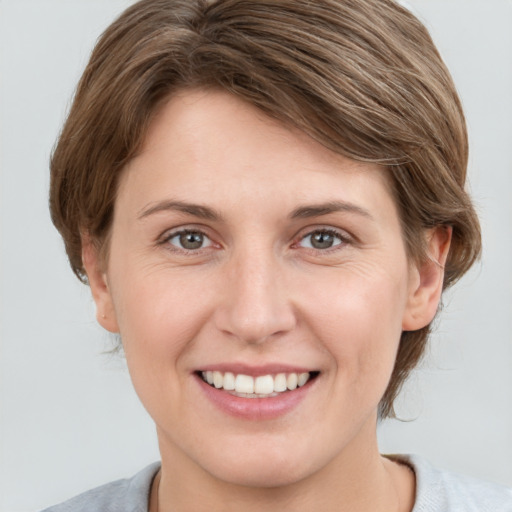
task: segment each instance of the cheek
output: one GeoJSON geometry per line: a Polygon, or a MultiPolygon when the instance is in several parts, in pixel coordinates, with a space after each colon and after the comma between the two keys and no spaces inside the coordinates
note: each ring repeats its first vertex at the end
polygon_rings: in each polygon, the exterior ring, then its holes
{"type": "Polygon", "coordinates": [[[114,291],[114,302],[122,341],[129,373],[135,390],[145,408],[157,423],[181,415],[181,406],[187,402],[181,399],[182,393],[187,389],[188,369],[186,363],[188,354],[192,352],[199,332],[209,316],[208,298],[198,292],[198,287],[192,287],[190,281],[159,272],[119,280],[123,287],[114,291]]]}
{"type": "Polygon", "coordinates": [[[203,325],[211,314],[211,299],[202,279],[197,279],[192,282],[185,274],[170,271],[164,272],[154,269],[154,271],[140,271],[132,272],[130,277],[117,280],[121,287],[113,290],[114,305],[121,335],[128,362],[139,371],[144,371],[143,361],[153,360],[146,371],[151,372],[157,367],[179,366],[181,356],[191,348],[192,342],[203,325]]]}
{"type": "Polygon", "coordinates": [[[367,270],[358,272],[341,272],[336,276],[331,275],[329,280],[316,282],[317,291],[309,292],[310,301],[304,309],[308,316],[308,322],[315,331],[315,337],[320,340],[335,362],[336,371],[342,375],[345,383],[349,381],[358,385],[379,381],[381,385],[386,385],[393,367],[400,338],[402,321],[406,298],[406,283],[402,276],[367,270]]]}

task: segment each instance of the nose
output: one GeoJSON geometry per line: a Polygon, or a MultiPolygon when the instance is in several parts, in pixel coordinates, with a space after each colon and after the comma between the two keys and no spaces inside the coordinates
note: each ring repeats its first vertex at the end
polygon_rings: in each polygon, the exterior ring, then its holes
{"type": "Polygon", "coordinates": [[[249,344],[260,344],[291,331],[296,324],[296,317],[284,273],[283,265],[271,251],[247,251],[243,254],[234,255],[226,267],[223,290],[220,295],[220,301],[215,313],[215,322],[218,329],[234,338],[249,344]]]}

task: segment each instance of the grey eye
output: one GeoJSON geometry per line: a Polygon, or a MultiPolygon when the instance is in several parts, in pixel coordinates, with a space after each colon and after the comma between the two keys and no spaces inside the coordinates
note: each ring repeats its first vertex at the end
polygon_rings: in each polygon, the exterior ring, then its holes
{"type": "Polygon", "coordinates": [[[198,231],[184,231],[175,234],[169,239],[169,243],[181,249],[190,250],[195,250],[207,247],[212,244],[211,240],[204,234],[198,231]]]}
{"type": "Polygon", "coordinates": [[[301,240],[300,245],[304,247],[316,249],[328,249],[335,246],[340,245],[343,241],[340,235],[330,231],[318,230],[320,231],[315,231],[307,235],[301,240]]]}

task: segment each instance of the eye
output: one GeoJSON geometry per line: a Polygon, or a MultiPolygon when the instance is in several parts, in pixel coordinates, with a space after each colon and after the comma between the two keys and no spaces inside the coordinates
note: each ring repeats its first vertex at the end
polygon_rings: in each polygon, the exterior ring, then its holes
{"type": "Polygon", "coordinates": [[[319,250],[329,249],[339,245],[346,241],[344,237],[339,233],[337,231],[325,229],[310,232],[299,241],[299,246],[319,250]]]}
{"type": "Polygon", "coordinates": [[[193,251],[212,246],[212,241],[205,234],[200,231],[190,230],[184,230],[171,234],[166,240],[166,242],[179,249],[190,251],[193,251]]]}

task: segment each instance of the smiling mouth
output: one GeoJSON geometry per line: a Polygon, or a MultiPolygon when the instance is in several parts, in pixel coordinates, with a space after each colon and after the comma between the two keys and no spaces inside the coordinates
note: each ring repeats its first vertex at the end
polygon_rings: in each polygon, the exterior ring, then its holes
{"type": "Polygon", "coordinates": [[[225,391],[235,396],[246,398],[268,398],[275,397],[294,390],[305,385],[319,375],[318,371],[299,373],[279,373],[274,375],[270,374],[256,377],[242,374],[235,374],[231,372],[209,371],[200,371],[196,373],[204,382],[217,389],[225,391]]]}

